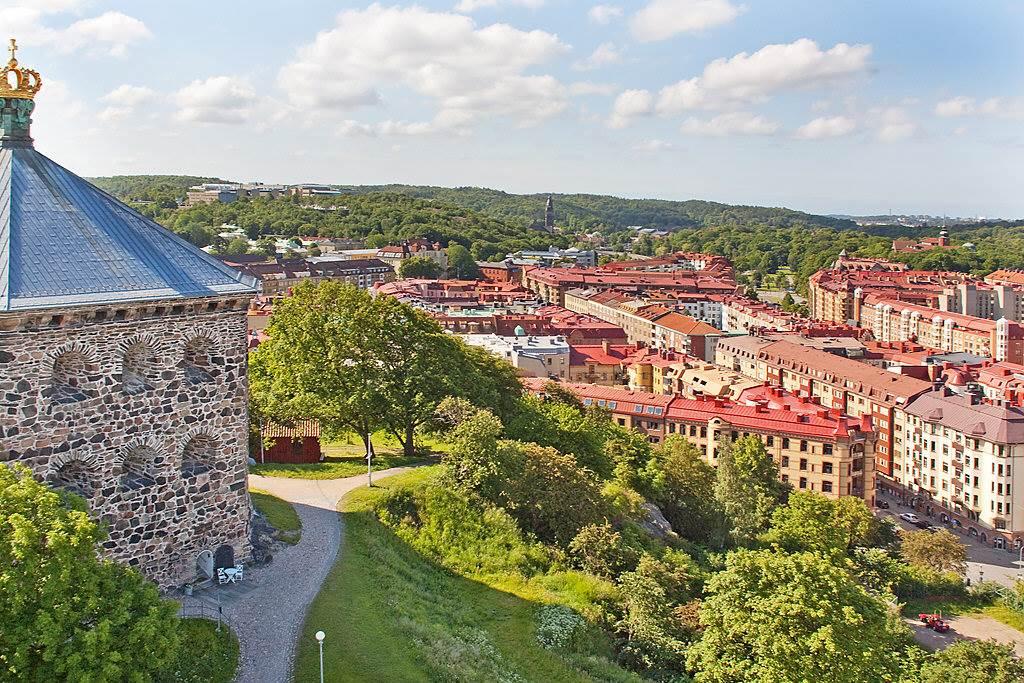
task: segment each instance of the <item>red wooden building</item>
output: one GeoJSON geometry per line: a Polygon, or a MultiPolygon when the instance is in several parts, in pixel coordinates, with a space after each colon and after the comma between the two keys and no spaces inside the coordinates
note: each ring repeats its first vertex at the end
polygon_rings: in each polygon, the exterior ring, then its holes
{"type": "Polygon", "coordinates": [[[268,448],[264,448],[262,458],[264,462],[287,463],[317,463],[323,459],[320,441],[320,424],[314,420],[301,420],[289,425],[284,425],[271,422],[265,423],[262,428],[262,435],[265,441],[269,439],[273,444],[268,448]]]}

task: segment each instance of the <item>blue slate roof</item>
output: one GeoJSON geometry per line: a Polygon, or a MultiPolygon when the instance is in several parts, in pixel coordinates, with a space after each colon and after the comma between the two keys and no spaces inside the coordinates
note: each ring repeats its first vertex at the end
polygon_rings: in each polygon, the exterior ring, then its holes
{"type": "Polygon", "coordinates": [[[236,294],[248,295],[259,291],[255,280],[234,270],[140,214],[28,146],[0,146],[0,312],[85,305],[236,294]]]}

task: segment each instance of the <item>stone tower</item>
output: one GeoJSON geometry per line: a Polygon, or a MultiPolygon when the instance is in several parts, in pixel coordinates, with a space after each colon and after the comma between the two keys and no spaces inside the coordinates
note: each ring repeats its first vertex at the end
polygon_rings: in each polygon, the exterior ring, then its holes
{"type": "Polygon", "coordinates": [[[14,42],[0,89],[0,461],[26,464],[40,479],[82,495],[110,533],[103,550],[113,558],[135,566],[164,588],[194,580],[199,556],[227,545],[243,560],[248,554],[249,509],[247,471],[246,309],[257,285],[34,150],[30,133],[34,96],[42,83],[37,73],[17,65],[14,42]]]}
{"type": "Polygon", "coordinates": [[[548,231],[552,231],[554,228],[554,212],[553,197],[549,195],[546,202],[544,225],[548,231]]]}

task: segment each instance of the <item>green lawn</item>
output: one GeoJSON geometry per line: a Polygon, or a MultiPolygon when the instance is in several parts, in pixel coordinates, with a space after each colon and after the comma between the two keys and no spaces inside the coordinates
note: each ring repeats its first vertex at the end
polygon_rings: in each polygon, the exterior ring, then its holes
{"type": "MultiPolygon", "coordinates": [[[[372,511],[372,502],[388,488],[406,486],[434,475],[432,467],[414,472],[384,480],[377,490],[360,489],[346,496],[341,503],[345,533],[340,557],[307,615],[300,641],[296,667],[296,681],[319,681],[316,631],[325,630],[324,657],[325,680],[369,682],[447,681],[639,681],[602,657],[574,656],[574,665],[540,646],[535,639],[535,614],[541,604],[454,574],[418,554],[378,521],[372,511]]],[[[611,655],[610,646],[600,653],[611,655]]]]}
{"type": "Polygon", "coordinates": [[[250,495],[253,503],[257,509],[278,532],[277,539],[290,544],[297,544],[301,538],[301,520],[291,503],[273,495],[268,492],[257,489],[250,489],[250,495]]]}
{"type": "MultiPolygon", "coordinates": [[[[249,467],[250,473],[263,476],[314,479],[334,479],[366,474],[365,447],[360,443],[337,443],[323,444],[324,461],[319,463],[305,464],[281,464],[277,463],[259,464],[249,467]]],[[[429,455],[410,457],[402,455],[402,451],[393,438],[382,436],[376,436],[374,442],[376,456],[373,467],[375,471],[430,462],[434,456],[429,455]]],[[[432,451],[444,450],[445,444],[424,440],[419,445],[432,451]]]]}
{"type": "Polygon", "coordinates": [[[156,677],[156,683],[230,683],[234,678],[238,664],[239,646],[237,638],[226,625],[222,624],[218,632],[216,622],[204,619],[180,619],[179,624],[180,645],[177,657],[168,667],[164,673],[156,677]]]}

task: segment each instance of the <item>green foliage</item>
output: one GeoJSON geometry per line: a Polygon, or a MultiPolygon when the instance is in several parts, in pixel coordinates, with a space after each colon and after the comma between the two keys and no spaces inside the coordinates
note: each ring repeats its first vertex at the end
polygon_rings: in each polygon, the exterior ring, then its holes
{"type": "Polygon", "coordinates": [[[902,651],[909,644],[909,632],[878,598],[872,596],[843,568],[814,553],[785,554],[775,551],[739,551],[729,555],[725,570],[710,579],[699,618],[705,627],[700,639],[689,649],[688,662],[699,683],[780,683],[809,681],[860,682],[891,680],[900,674],[902,651]]]}
{"type": "Polygon", "coordinates": [[[430,257],[424,256],[413,256],[401,261],[397,270],[398,276],[403,279],[413,278],[434,279],[438,278],[442,273],[442,269],[439,263],[430,257]]]}
{"type": "Polygon", "coordinates": [[[946,597],[960,597],[966,595],[966,587],[961,575],[954,572],[940,572],[928,567],[915,564],[903,565],[903,571],[898,584],[895,588],[896,596],[902,600],[937,596],[946,597]]]}
{"type": "Polygon", "coordinates": [[[779,482],[777,466],[767,452],[762,441],[755,436],[742,438],[731,444],[725,444],[720,447],[714,493],[728,520],[730,536],[735,543],[745,545],[752,543],[767,526],[773,511],[785,499],[789,488],[779,482]]]}
{"type": "Polygon", "coordinates": [[[931,655],[921,668],[920,683],[1018,683],[1024,679],[1024,661],[1016,657],[1012,646],[1000,644],[993,641],[957,641],[948,647],[931,655]]]}
{"type": "Polygon", "coordinates": [[[899,561],[886,551],[880,548],[856,548],[852,556],[853,572],[860,584],[875,595],[887,597],[895,595],[900,585],[905,583],[907,579],[907,565],[899,561]]]}
{"type": "Polygon", "coordinates": [[[204,619],[181,619],[178,624],[178,632],[180,643],[176,656],[162,671],[155,676],[155,683],[231,683],[235,678],[239,654],[239,646],[238,639],[226,624],[222,624],[218,630],[216,622],[204,619]]]}
{"type": "Polygon", "coordinates": [[[564,454],[572,455],[582,467],[586,467],[603,478],[610,478],[615,465],[605,450],[605,442],[616,429],[606,412],[595,409],[583,409],[581,405],[566,401],[547,399],[531,395],[523,398],[518,411],[509,422],[507,432],[510,438],[552,447],[564,454]]]}
{"type": "Polygon", "coordinates": [[[277,538],[289,544],[297,544],[301,538],[301,521],[293,505],[287,501],[262,490],[250,489],[250,497],[255,508],[262,514],[269,524],[277,530],[277,538]]]}
{"type": "Polygon", "coordinates": [[[537,640],[544,649],[572,649],[586,628],[586,622],[578,612],[562,605],[545,605],[538,610],[537,619],[537,640]]]}
{"type": "Polygon", "coordinates": [[[966,573],[967,552],[966,547],[955,535],[943,529],[936,532],[924,531],[909,531],[902,534],[900,551],[904,559],[910,564],[941,573],[952,572],[962,576],[966,573]]]}
{"type": "Polygon", "coordinates": [[[675,532],[687,539],[720,547],[726,539],[723,512],[715,497],[715,469],[706,463],[697,447],[676,434],[665,439],[664,443],[654,450],[651,458],[642,472],[639,488],[644,495],[658,505],[675,532]]]}
{"type": "Polygon", "coordinates": [[[776,509],[772,515],[771,528],[761,537],[764,542],[776,545],[789,552],[809,551],[830,554],[844,554],[855,547],[868,545],[880,523],[862,500],[848,496],[833,500],[815,492],[797,492],[790,495],[786,505],[776,509]]]}
{"type": "Polygon", "coordinates": [[[446,252],[449,277],[466,280],[478,279],[481,275],[480,270],[475,260],[469,250],[461,244],[453,243],[448,246],[446,252]]]}
{"type": "Polygon", "coordinates": [[[632,669],[645,671],[658,677],[685,675],[687,639],[690,635],[677,618],[665,590],[654,575],[639,570],[622,575],[620,582],[623,598],[624,616],[617,626],[621,635],[620,658],[632,669]]]}
{"type": "Polygon", "coordinates": [[[579,568],[597,576],[613,578],[635,567],[639,558],[635,550],[624,543],[621,534],[617,532],[607,523],[585,525],[568,545],[568,554],[579,568]]]}
{"type": "Polygon", "coordinates": [[[134,570],[97,556],[96,545],[104,537],[100,529],[88,518],[81,500],[62,496],[34,480],[27,468],[0,466],[0,625],[0,678],[33,681],[82,680],[105,681],[146,681],[173,659],[178,643],[175,603],[161,599],[155,587],[134,570]]]}
{"type": "Polygon", "coordinates": [[[227,181],[216,178],[189,176],[159,175],[141,175],[137,176],[119,176],[90,178],[89,181],[101,189],[127,202],[148,205],[140,208],[161,209],[175,209],[180,201],[184,200],[188,189],[193,186],[208,183],[223,183],[227,181]]]}

